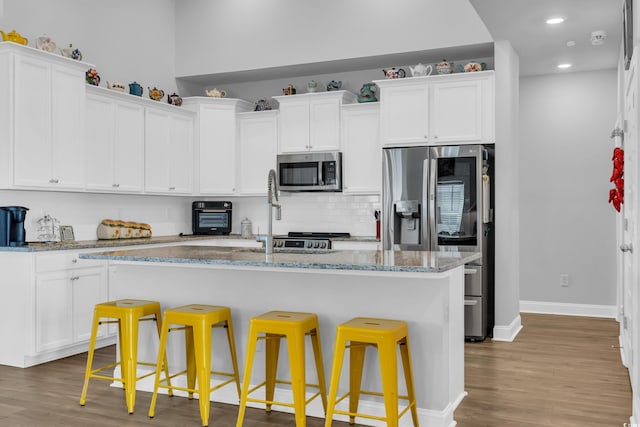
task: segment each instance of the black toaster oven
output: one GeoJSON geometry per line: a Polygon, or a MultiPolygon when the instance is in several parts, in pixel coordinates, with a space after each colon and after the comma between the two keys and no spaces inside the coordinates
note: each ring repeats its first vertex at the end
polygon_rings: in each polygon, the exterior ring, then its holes
{"type": "Polygon", "coordinates": [[[194,201],[192,204],[192,230],[194,235],[223,235],[230,234],[232,226],[232,203],[228,201],[194,201]]]}

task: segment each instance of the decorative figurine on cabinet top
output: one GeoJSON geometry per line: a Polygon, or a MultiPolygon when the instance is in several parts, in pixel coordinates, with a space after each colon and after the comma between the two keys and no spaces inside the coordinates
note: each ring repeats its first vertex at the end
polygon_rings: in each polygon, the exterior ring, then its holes
{"type": "Polygon", "coordinates": [[[384,74],[387,79],[395,79],[402,78],[406,77],[406,73],[404,69],[401,68],[397,69],[394,67],[391,68],[386,70],[384,69],[382,70],[384,74]]]}
{"type": "Polygon", "coordinates": [[[377,98],[374,92],[377,88],[377,85],[374,83],[365,83],[360,90],[360,94],[357,96],[357,100],[359,103],[372,102],[376,102],[377,98]]]}
{"type": "Polygon", "coordinates": [[[291,84],[289,84],[288,87],[284,88],[283,89],[283,94],[288,96],[289,95],[295,95],[296,93],[296,88],[291,84]]]}
{"type": "Polygon", "coordinates": [[[136,96],[142,96],[143,92],[143,87],[135,81],[134,82],[129,84],[129,93],[136,96]]]}
{"type": "Polygon", "coordinates": [[[329,82],[328,82],[326,87],[327,91],[335,91],[340,89],[342,85],[342,81],[338,81],[332,80],[329,82]]]}
{"type": "Polygon", "coordinates": [[[412,77],[424,76],[428,76],[431,75],[432,71],[432,66],[430,65],[426,65],[426,66],[420,63],[419,63],[414,67],[409,66],[410,72],[411,70],[412,77]]]}
{"type": "Polygon", "coordinates": [[[72,48],[74,47],[70,43],[68,48],[60,48],[61,55],[68,58],[76,60],[82,60],[82,55],[80,51],[76,48],[72,48]]]}
{"type": "Polygon", "coordinates": [[[122,83],[117,81],[113,82],[107,81],[107,88],[113,90],[121,92],[123,92],[125,91],[125,87],[122,83]]]}
{"type": "Polygon", "coordinates": [[[100,81],[100,77],[96,69],[92,68],[90,68],[86,73],[86,79],[87,83],[92,85],[99,86],[100,81]]]}
{"type": "Polygon", "coordinates": [[[36,48],[47,52],[51,53],[55,52],[56,48],[56,46],[55,42],[53,42],[51,38],[45,35],[41,36],[36,39],[36,48]]]}
{"type": "Polygon", "coordinates": [[[482,71],[486,69],[486,63],[482,62],[483,63],[474,62],[470,62],[463,66],[459,66],[459,71],[462,72],[473,72],[482,71]]]}
{"type": "Polygon", "coordinates": [[[174,92],[173,94],[169,95],[167,95],[167,100],[169,104],[179,107],[182,105],[183,101],[183,100],[179,95],[174,92]]]}
{"type": "Polygon", "coordinates": [[[8,34],[3,31],[0,30],[0,35],[2,35],[2,40],[4,41],[8,41],[13,42],[18,44],[27,45],[28,43],[28,39],[23,37],[22,37],[15,29],[8,33],[8,34]]]}
{"type": "Polygon", "coordinates": [[[445,59],[443,59],[440,63],[436,64],[436,72],[439,74],[451,74],[453,71],[453,62],[449,62],[445,59]]]}
{"type": "Polygon", "coordinates": [[[148,88],[149,94],[149,98],[154,100],[157,101],[161,101],[164,96],[164,91],[155,87],[153,89],[149,87],[148,88]]]}
{"type": "Polygon", "coordinates": [[[222,90],[217,90],[219,89],[215,88],[210,90],[205,90],[206,95],[209,97],[219,98],[223,98],[227,96],[226,91],[222,90]]]}
{"type": "Polygon", "coordinates": [[[253,111],[264,111],[271,110],[272,108],[266,99],[260,99],[255,103],[256,105],[253,111]]]}
{"type": "Polygon", "coordinates": [[[307,83],[307,88],[308,92],[312,93],[317,91],[317,82],[313,80],[312,80],[307,83]]]}

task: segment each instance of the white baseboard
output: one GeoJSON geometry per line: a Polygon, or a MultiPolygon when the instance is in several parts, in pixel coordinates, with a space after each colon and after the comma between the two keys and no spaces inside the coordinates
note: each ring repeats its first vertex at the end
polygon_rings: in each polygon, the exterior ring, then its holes
{"type": "Polygon", "coordinates": [[[612,318],[616,319],[618,312],[615,305],[598,305],[582,304],[564,303],[537,301],[520,301],[520,311],[527,313],[554,314],[559,315],[582,316],[593,317],[612,318]]]}
{"type": "MultiPolygon", "coordinates": [[[[453,417],[455,411],[466,395],[464,391],[442,411],[422,408],[417,408],[419,425],[427,425],[431,427],[456,427],[456,422],[453,417]]],[[[217,390],[210,395],[212,401],[228,404],[239,405],[239,400],[235,387],[232,383],[217,390]]],[[[384,403],[361,399],[358,408],[360,412],[384,418],[385,412],[384,403]]],[[[306,408],[306,415],[313,417],[324,418],[324,411],[319,397],[309,402],[306,408]]],[[[138,381],[136,387],[137,391],[153,392],[155,376],[151,375],[138,381]]],[[[293,402],[293,396],[291,390],[276,387],[274,401],[293,402]]],[[[362,425],[377,427],[387,427],[386,422],[357,417],[356,422],[362,425]]],[[[399,427],[413,427],[412,416],[409,411],[399,419],[399,427]]],[[[186,387],[186,376],[180,376],[172,379],[172,385],[186,387]]],[[[272,410],[282,412],[293,413],[293,408],[284,406],[273,405],[272,410]]],[[[336,405],[336,409],[348,411],[348,400],[347,399],[336,405]]],[[[264,387],[250,395],[255,398],[264,398],[264,387]]],[[[137,369],[139,377],[153,370],[152,368],[144,367],[137,369]]],[[[333,418],[338,421],[349,422],[348,416],[335,414],[333,418]]],[[[265,409],[263,404],[249,402],[247,406],[256,408],[265,409]]],[[[187,397],[186,392],[176,390],[173,395],[187,397]]],[[[120,367],[115,367],[113,374],[116,378],[120,376],[120,367]]],[[[160,398],[156,405],[156,415],[162,405],[160,398]]],[[[114,387],[121,388],[122,384],[116,381],[110,384],[114,387]]],[[[167,394],[167,389],[160,389],[158,394],[167,394]]],[[[220,381],[213,379],[211,385],[218,385],[220,381]]],[[[307,400],[311,397],[313,393],[307,393],[307,400]]],[[[401,410],[405,402],[401,400],[401,410]]],[[[215,417],[213,411],[210,417],[215,417]]],[[[196,393],[195,398],[199,397],[196,393]]]]}
{"type": "Polygon", "coordinates": [[[499,341],[512,342],[516,337],[522,328],[521,319],[520,315],[517,315],[509,325],[495,325],[493,329],[493,341],[499,341]]]}

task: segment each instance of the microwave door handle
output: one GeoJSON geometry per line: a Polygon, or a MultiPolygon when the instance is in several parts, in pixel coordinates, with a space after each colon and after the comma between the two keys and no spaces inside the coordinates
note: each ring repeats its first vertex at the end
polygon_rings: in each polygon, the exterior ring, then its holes
{"type": "Polygon", "coordinates": [[[432,251],[439,250],[437,237],[438,235],[436,228],[436,196],[437,158],[430,158],[429,183],[429,225],[431,240],[431,245],[430,250],[432,251]]]}
{"type": "Polygon", "coordinates": [[[317,165],[318,172],[317,170],[318,176],[318,185],[322,186],[323,184],[324,186],[323,173],[323,161],[318,161],[318,167],[317,165]]]}

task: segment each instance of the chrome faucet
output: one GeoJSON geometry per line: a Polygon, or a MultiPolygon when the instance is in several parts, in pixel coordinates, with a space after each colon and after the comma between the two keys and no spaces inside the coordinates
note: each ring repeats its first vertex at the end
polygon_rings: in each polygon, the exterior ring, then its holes
{"type": "Polygon", "coordinates": [[[267,235],[263,237],[258,235],[257,241],[263,241],[265,245],[265,254],[268,255],[272,253],[273,249],[273,234],[272,230],[273,216],[272,209],[276,208],[275,216],[275,220],[281,220],[281,205],[273,202],[273,198],[277,202],[279,201],[278,196],[279,191],[277,178],[275,170],[271,169],[268,175],[268,183],[267,202],[268,206],[267,225],[267,235]]]}

